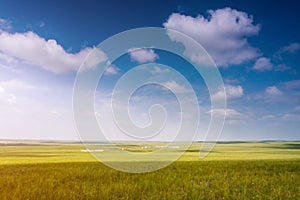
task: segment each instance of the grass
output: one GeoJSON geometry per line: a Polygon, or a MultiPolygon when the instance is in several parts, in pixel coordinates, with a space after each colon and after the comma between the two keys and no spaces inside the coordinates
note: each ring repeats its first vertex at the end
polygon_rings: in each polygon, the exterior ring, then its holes
{"type": "MultiPolygon", "coordinates": [[[[300,142],[249,142],[247,143],[218,143],[209,156],[203,159],[199,159],[199,143],[195,144],[177,161],[165,168],[154,172],[138,174],[133,174],[116,171],[98,162],[88,153],[79,152],[83,147],[77,144],[27,145],[0,145],[0,199],[300,199],[300,142]]],[[[138,145],[124,145],[124,148],[131,148],[134,152],[142,147],[138,145]]],[[[132,162],[120,162],[125,165],[140,164],[132,162]]],[[[104,150],[110,146],[103,146],[104,150]]]]}

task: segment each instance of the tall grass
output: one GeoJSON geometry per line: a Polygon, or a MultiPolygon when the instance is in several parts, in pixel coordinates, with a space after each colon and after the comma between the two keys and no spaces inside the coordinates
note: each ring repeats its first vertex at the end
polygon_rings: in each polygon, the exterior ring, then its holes
{"type": "Polygon", "coordinates": [[[289,161],[285,160],[237,161],[225,161],[210,161],[176,162],[161,170],[149,173],[139,174],[131,174],[117,171],[109,168],[100,163],[94,162],[24,164],[4,165],[0,165],[0,199],[294,199],[300,199],[300,160],[289,161]]]}

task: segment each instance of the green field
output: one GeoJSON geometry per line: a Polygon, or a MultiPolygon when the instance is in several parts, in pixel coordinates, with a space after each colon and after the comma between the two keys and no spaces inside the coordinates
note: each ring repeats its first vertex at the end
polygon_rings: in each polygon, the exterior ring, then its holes
{"type": "MultiPolygon", "coordinates": [[[[199,150],[201,143],[195,143],[179,160],[160,170],[153,172],[138,174],[127,173],[114,170],[97,161],[87,152],[81,152],[84,147],[79,144],[45,143],[36,142],[0,142],[0,199],[135,199],[300,199],[300,142],[234,142],[218,143],[210,154],[204,159],[199,159],[199,150]]],[[[140,148],[144,145],[122,144],[118,145],[128,151],[153,151],[156,144],[148,144],[147,150],[140,148]]],[[[142,164],[134,161],[121,161],[122,165],[142,164]]],[[[103,145],[103,149],[108,150],[110,145],[103,145]]]]}

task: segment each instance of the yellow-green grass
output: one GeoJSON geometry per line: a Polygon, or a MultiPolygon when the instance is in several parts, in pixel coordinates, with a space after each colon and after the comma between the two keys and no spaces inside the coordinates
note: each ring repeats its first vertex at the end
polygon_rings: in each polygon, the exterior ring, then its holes
{"type": "MultiPolygon", "coordinates": [[[[46,144],[42,143],[28,144],[0,144],[0,199],[113,199],[294,199],[300,199],[300,142],[255,142],[239,143],[231,142],[217,144],[211,153],[204,159],[199,158],[200,143],[195,143],[183,155],[179,160],[164,168],[155,172],[136,174],[122,172],[112,169],[97,161],[88,152],[81,152],[84,147],[79,144],[46,144]]],[[[156,150],[157,143],[149,144],[119,144],[119,148],[134,152],[144,152],[156,150]]],[[[131,161],[120,163],[125,165],[142,164],[131,161]]],[[[100,146],[107,151],[112,148],[109,144],[100,146]]],[[[173,151],[181,151],[180,147],[173,151]]]]}
{"type": "Polygon", "coordinates": [[[0,199],[109,199],[285,199],[290,199],[294,200],[300,198],[300,165],[299,161],[290,161],[264,160],[258,161],[253,160],[251,161],[234,161],[176,162],[161,170],[149,173],[137,174],[133,174],[121,172],[111,169],[98,162],[55,163],[4,165],[0,165],[0,199]]]}
{"type": "MultiPolygon", "coordinates": [[[[200,143],[195,143],[186,151],[180,148],[176,149],[172,149],[167,153],[170,154],[184,152],[178,161],[200,161],[223,160],[300,160],[300,142],[234,142],[218,143],[206,157],[201,159],[199,157],[199,150],[202,144],[200,143]]],[[[8,144],[0,143],[0,164],[22,164],[29,163],[74,162],[92,162],[97,160],[88,152],[82,152],[80,151],[87,148],[80,144],[71,144],[55,143],[51,144],[47,143],[36,143],[33,145],[29,143],[24,144],[20,143],[14,143],[8,144]]],[[[119,144],[117,148],[122,148],[126,151],[129,151],[137,153],[145,153],[151,151],[158,151],[159,149],[155,148],[159,143],[149,143],[147,144],[119,144]],[[147,149],[143,148],[147,145],[147,149]]],[[[121,158],[116,158],[114,155],[113,146],[104,144],[97,148],[103,149],[108,156],[112,161],[129,161],[121,158]]]]}

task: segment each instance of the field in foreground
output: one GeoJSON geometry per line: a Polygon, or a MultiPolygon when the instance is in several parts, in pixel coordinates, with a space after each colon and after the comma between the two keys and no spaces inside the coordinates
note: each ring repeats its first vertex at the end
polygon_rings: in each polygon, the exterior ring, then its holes
{"type": "MultiPolygon", "coordinates": [[[[300,142],[269,142],[267,143],[232,143],[218,144],[207,158],[201,160],[198,158],[197,145],[192,147],[180,160],[159,171],[141,174],[133,174],[121,172],[111,169],[93,159],[90,154],[79,152],[83,147],[79,145],[48,145],[36,145],[7,144],[0,146],[0,199],[300,199],[300,142]]],[[[126,148],[139,148],[139,146],[126,146],[126,148]]]]}

